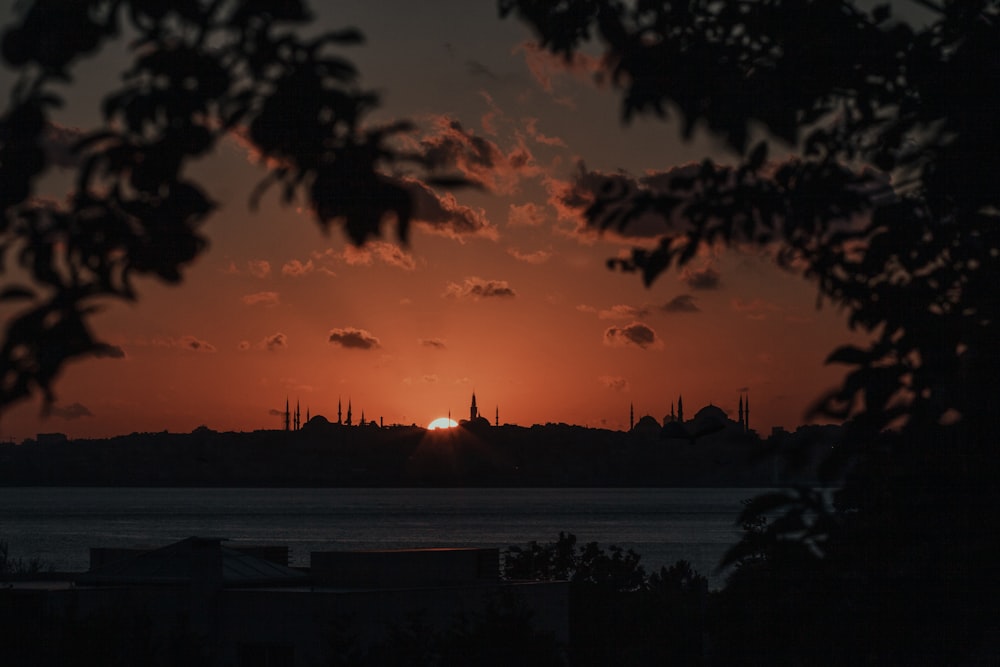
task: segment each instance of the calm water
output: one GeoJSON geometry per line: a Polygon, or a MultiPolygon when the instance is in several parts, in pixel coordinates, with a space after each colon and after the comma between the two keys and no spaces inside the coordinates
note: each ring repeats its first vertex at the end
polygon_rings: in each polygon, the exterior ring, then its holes
{"type": "Polygon", "coordinates": [[[758,494],[756,489],[278,489],[103,488],[0,488],[0,539],[9,543],[11,557],[39,557],[62,571],[86,570],[89,546],[159,546],[194,535],[223,538],[239,542],[288,544],[293,565],[307,565],[310,551],[352,549],[451,546],[505,547],[530,541],[553,542],[561,530],[576,534],[580,542],[596,541],[636,549],[648,571],[684,558],[719,586],[721,578],[711,575],[723,553],[739,536],[734,521],[741,507],[740,500],[758,494]]]}

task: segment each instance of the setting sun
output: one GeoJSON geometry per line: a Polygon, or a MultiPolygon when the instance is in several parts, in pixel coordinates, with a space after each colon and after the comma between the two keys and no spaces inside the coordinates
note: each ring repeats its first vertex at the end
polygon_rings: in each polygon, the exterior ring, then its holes
{"type": "Polygon", "coordinates": [[[442,417],[434,420],[427,426],[428,430],[445,429],[454,427],[458,425],[456,421],[446,417],[442,417]]]}

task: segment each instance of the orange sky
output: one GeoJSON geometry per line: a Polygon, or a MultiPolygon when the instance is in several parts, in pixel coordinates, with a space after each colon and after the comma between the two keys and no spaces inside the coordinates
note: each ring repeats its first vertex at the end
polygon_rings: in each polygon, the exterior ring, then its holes
{"type": "MultiPolygon", "coordinates": [[[[822,366],[828,352],[850,339],[843,314],[828,305],[817,311],[815,286],[775,268],[762,252],[706,250],[684,274],[670,273],[646,290],[637,276],[608,272],[604,261],[631,247],[634,239],[599,237],[583,227],[571,191],[577,173],[626,171],[635,178],[710,156],[727,159],[719,144],[703,136],[686,145],[673,124],[643,119],[623,128],[616,94],[593,78],[596,61],[583,57],[569,67],[526,45],[531,36],[520,24],[497,19],[495,3],[437,2],[431,15],[421,3],[338,3],[337,16],[320,16],[320,26],[358,25],[369,42],[348,52],[363,74],[363,83],[384,96],[374,121],[410,117],[420,125],[412,139],[454,154],[464,171],[484,184],[483,191],[426,192],[420,205],[423,219],[408,248],[399,248],[392,235],[365,249],[350,248],[338,230],[325,237],[307,211],[281,205],[274,191],[251,213],[247,194],[266,172],[235,138],[190,171],[222,206],[204,227],[212,247],[190,267],[180,288],[142,282],[138,305],[111,304],[95,322],[100,336],[121,349],[123,356],[73,363],[59,380],[56,414],[42,421],[39,401],[17,405],[0,418],[0,437],[19,439],[54,430],[81,437],[159,430],[188,431],[202,424],[218,430],[277,429],[286,396],[316,414],[335,418],[338,397],[371,419],[424,425],[448,412],[464,417],[473,389],[490,420],[499,405],[500,421],[525,425],[552,421],[613,428],[627,427],[630,401],[639,415],[664,416],[681,393],[688,413],[710,402],[734,413],[740,390],[750,390],[751,426],[763,434],[801,423],[807,407],[842,376],[841,369],[822,366]]],[[[117,84],[123,46],[81,66],[69,106],[57,119],[68,136],[98,118],[99,94],[117,84]]],[[[70,185],[72,171],[56,168],[39,193],[60,198],[70,185]]],[[[0,70],[0,90],[9,91],[13,76],[0,70]]]]}

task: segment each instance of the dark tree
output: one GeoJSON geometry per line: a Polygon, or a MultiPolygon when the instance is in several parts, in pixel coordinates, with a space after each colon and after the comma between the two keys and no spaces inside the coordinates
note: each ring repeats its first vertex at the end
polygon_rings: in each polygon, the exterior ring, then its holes
{"type": "Polygon", "coordinates": [[[640,273],[647,285],[668,269],[685,265],[703,243],[749,244],[772,249],[780,265],[816,283],[819,300],[845,309],[851,326],[872,334],[869,346],[837,348],[827,360],[850,368],[840,388],[817,401],[816,413],[847,421],[849,437],[827,462],[829,480],[844,480],[832,507],[820,493],[804,490],[758,498],[744,511],[744,523],[767,512],[775,518],[732,553],[731,562],[755,553],[764,557],[736,571],[727,587],[723,631],[734,641],[717,646],[723,661],[782,664],[954,664],[986,653],[997,580],[990,541],[998,526],[996,397],[1000,396],[1000,127],[1000,4],[994,0],[919,0],[898,4],[919,15],[919,23],[900,20],[888,4],[866,10],[847,0],[588,0],[554,3],[535,0],[500,0],[500,13],[515,15],[536,30],[542,46],[567,57],[587,43],[600,43],[612,78],[622,92],[624,119],[643,113],[677,118],[686,138],[699,127],[724,139],[732,156],[637,181],[618,175],[593,190],[586,216],[595,228],[625,228],[639,217],[659,215],[665,230],[658,246],[610,266],[640,273]],[[797,154],[793,159],[769,160],[772,144],[797,154]]]}
{"type": "Polygon", "coordinates": [[[434,158],[399,149],[393,138],[411,128],[404,122],[376,128],[362,123],[379,100],[359,85],[357,69],[340,54],[342,47],[361,43],[362,33],[350,28],[303,39],[293,29],[311,19],[305,0],[35,0],[21,3],[19,18],[2,33],[2,58],[20,74],[0,122],[0,302],[14,311],[0,342],[0,409],[39,390],[51,404],[53,381],[68,359],[115,354],[115,350],[97,341],[87,321],[103,301],[136,299],[135,277],[149,276],[172,284],[182,281],[182,269],[207,246],[199,227],[217,206],[203,188],[185,175],[190,164],[206,156],[227,133],[238,133],[275,167],[250,195],[252,205],[268,186],[279,186],[284,202],[306,200],[323,229],[339,224],[355,244],[380,234],[382,224],[393,220],[398,237],[406,242],[411,215],[411,196],[403,183],[387,174],[408,170],[428,177],[427,182],[462,184],[441,175],[434,158]],[[104,123],[73,146],[79,169],[65,205],[34,196],[36,183],[51,165],[44,146],[53,127],[49,116],[62,102],[61,89],[72,83],[73,65],[111,41],[131,37],[134,59],[122,74],[122,87],[108,92],[101,107],[104,123]]]}
{"type": "Polygon", "coordinates": [[[613,544],[605,550],[596,541],[578,546],[575,535],[561,532],[556,542],[542,545],[532,541],[525,547],[510,546],[504,553],[503,574],[507,579],[566,580],[570,581],[570,663],[578,667],[612,665],[703,665],[703,635],[708,593],[707,579],[691,569],[685,560],[647,576],[637,553],[613,544]]]}

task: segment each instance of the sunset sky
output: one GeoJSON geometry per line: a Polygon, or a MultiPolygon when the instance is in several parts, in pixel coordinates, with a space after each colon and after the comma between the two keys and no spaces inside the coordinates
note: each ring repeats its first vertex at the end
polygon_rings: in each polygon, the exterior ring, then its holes
{"type": "MultiPolygon", "coordinates": [[[[338,398],[369,419],[425,425],[438,416],[466,416],[472,390],[491,421],[498,405],[501,424],[561,422],[617,429],[628,427],[630,401],[637,414],[662,418],[681,394],[688,414],[711,402],[734,414],[740,391],[749,391],[752,427],[765,436],[774,427],[801,424],[808,406],[842,377],[842,369],[822,365],[832,348],[853,339],[842,313],[828,303],[816,309],[816,286],[776,268],[765,252],[706,250],[684,273],[667,273],[647,290],[636,275],[610,272],[604,262],[644,239],[601,235],[584,228],[572,183],[580,175],[624,171],[637,178],[708,157],[727,160],[720,143],[702,135],[684,144],[676,124],[648,118],[621,125],[619,96],[597,77],[599,60],[584,56],[570,65],[536,50],[524,25],[498,18],[494,0],[395,1],[315,3],[318,29],[352,25],[363,29],[368,43],[346,50],[363,75],[362,84],[379,92],[383,101],[372,122],[409,117],[421,128],[412,139],[455,155],[463,172],[484,184],[483,190],[427,191],[419,205],[422,219],[407,248],[398,246],[390,228],[383,242],[352,248],[337,229],[324,236],[308,209],[283,206],[275,189],[251,212],[247,196],[267,168],[235,138],[189,171],[221,206],[205,225],[212,246],[188,270],[179,288],[143,280],[136,305],[110,304],[95,322],[99,335],[122,350],[122,356],[71,363],[58,383],[55,413],[43,421],[40,400],[20,404],[0,417],[0,438],[17,440],[56,430],[74,437],[105,436],[136,431],[189,431],[201,424],[220,431],[278,428],[286,399],[335,420],[338,398]]],[[[118,84],[126,47],[117,43],[81,66],[57,122],[68,137],[98,123],[100,96],[118,84]]],[[[56,168],[42,184],[41,194],[62,197],[71,183],[72,170],[56,168]]],[[[9,92],[14,75],[0,70],[0,91],[9,92]]],[[[11,17],[10,2],[1,5],[3,24],[11,17]]]]}

